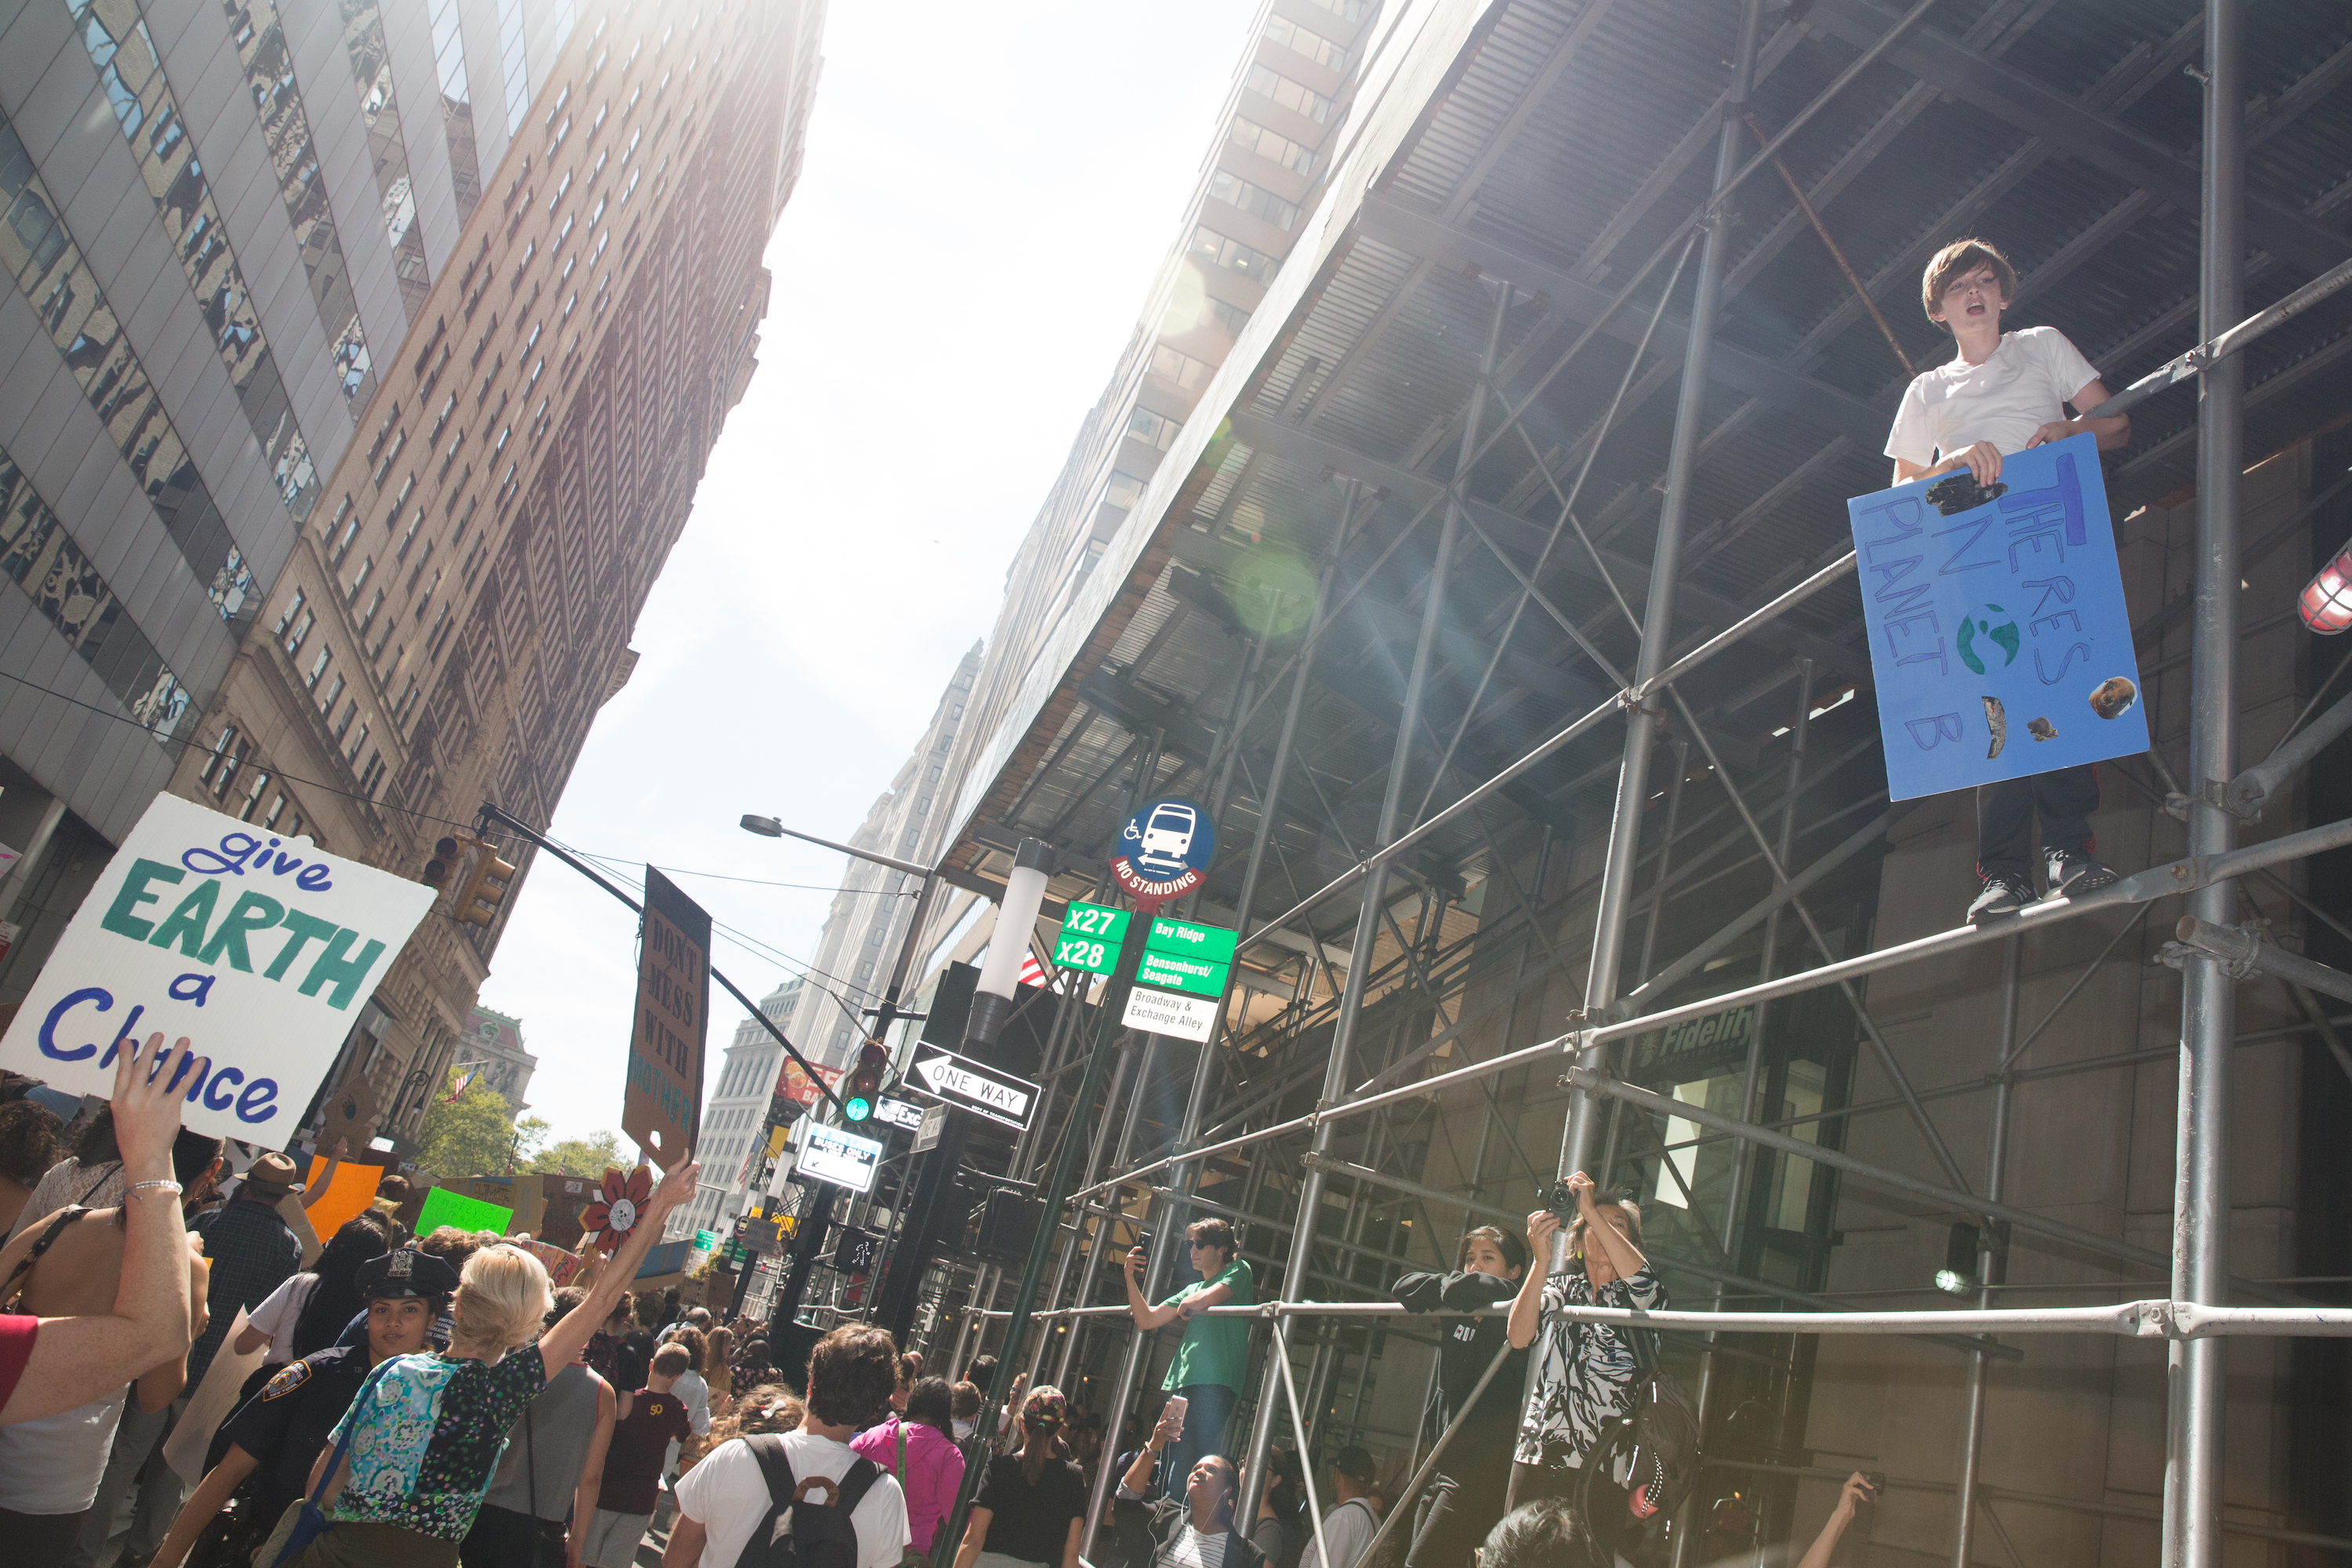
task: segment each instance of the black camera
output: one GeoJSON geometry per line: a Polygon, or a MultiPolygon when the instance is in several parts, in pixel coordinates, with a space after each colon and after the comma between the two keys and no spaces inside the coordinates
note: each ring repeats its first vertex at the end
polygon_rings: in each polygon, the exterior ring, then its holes
{"type": "Polygon", "coordinates": [[[1999,480],[1989,487],[1979,485],[1970,471],[1964,468],[1949,474],[1928,488],[1925,494],[1927,500],[1947,517],[1969,511],[1990,503],[2006,493],[2008,486],[1999,480]]]}
{"type": "Polygon", "coordinates": [[[1566,1226],[1577,1217],[1579,1206],[1575,1192],[1564,1179],[1553,1183],[1547,1196],[1546,1207],[1566,1226]]]}

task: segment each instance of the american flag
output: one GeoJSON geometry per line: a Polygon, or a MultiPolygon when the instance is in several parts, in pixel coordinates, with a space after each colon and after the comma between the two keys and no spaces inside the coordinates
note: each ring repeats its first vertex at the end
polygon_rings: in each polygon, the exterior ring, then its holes
{"type": "Polygon", "coordinates": [[[1048,984],[1049,976],[1046,971],[1035,958],[1033,949],[1025,949],[1017,983],[1025,985],[1043,986],[1048,984]]]}

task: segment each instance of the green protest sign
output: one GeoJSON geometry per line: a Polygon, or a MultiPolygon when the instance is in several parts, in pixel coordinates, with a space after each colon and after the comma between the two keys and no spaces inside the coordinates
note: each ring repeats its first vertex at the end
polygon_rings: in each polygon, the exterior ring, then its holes
{"type": "Polygon", "coordinates": [[[504,1236],[515,1211],[445,1187],[436,1186],[428,1193],[420,1210],[414,1232],[420,1237],[427,1236],[439,1226],[449,1225],[467,1233],[487,1230],[504,1236]]]}

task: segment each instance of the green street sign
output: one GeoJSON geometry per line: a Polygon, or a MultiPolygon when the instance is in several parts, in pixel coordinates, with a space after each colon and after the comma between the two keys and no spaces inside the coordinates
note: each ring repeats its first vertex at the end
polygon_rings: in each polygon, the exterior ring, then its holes
{"type": "Polygon", "coordinates": [[[1146,951],[1136,977],[1137,983],[1212,998],[1223,996],[1230,965],[1184,955],[1146,951]]]}
{"type": "Polygon", "coordinates": [[[1167,918],[1154,918],[1146,939],[1146,952],[1177,955],[1221,965],[1231,963],[1236,949],[1237,934],[1234,931],[1167,918]]]}
{"type": "Polygon", "coordinates": [[[1068,906],[1066,920],[1056,935],[1052,962],[1057,967],[1076,969],[1108,976],[1115,970],[1132,912],[1102,906],[1074,902],[1068,906]]]}

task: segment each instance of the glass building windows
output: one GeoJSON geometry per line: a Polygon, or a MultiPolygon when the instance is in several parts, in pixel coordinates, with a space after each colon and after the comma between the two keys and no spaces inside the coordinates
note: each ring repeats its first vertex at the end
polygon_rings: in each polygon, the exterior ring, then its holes
{"type": "Polygon", "coordinates": [[[498,29],[509,136],[517,133],[528,112],[530,95],[521,0],[498,0],[498,29]]]}
{"type": "Polygon", "coordinates": [[[1300,210],[1297,205],[1222,169],[1212,172],[1210,192],[1212,196],[1286,231],[1292,229],[1298,220],[1300,210]]]}
{"type": "Polygon", "coordinates": [[[480,196],[480,172],[465,61],[457,0],[431,0],[431,26],[443,114],[444,132],[448,147],[461,226],[468,218],[480,196]]]}
{"type": "Polygon", "coordinates": [[[1374,0],[1309,0],[1310,3],[1350,24],[1358,22],[1373,9],[1374,0]]]}
{"type": "Polygon", "coordinates": [[[378,0],[341,0],[345,46],[359,96],[387,238],[394,253],[395,277],[404,305],[412,317],[422,309],[430,284],[422,235],[416,230],[416,208],[400,111],[378,0]]]}
{"type": "Polygon", "coordinates": [[[1349,48],[1276,15],[1266,21],[1263,36],[1269,40],[1283,46],[1335,72],[1344,72],[1350,58],[1349,48]]]}
{"type": "Polygon", "coordinates": [[[122,134],[133,153],[247,418],[275,479],[281,501],[298,521],[307,516],[320,483],[307,446],[192,144],[180,129],[180,114],[146,24],[135,9],[100,11],[95,0],[68,0],[81,42],[102,83],[122,134]]]}
{"type": "Polygon", "coordinates": [[[292,228],[323,331],[333,343],[338,378],[354,417],[374,387],[370,354],[348,278],[349,271],[323,182],[320,180],[307,110],[295,78],[275,0],[225,0],[224,7],[289,221],[292,228]]]}
{"type": "Polygon", "coordinates": [[[1264,65],[1252,65],[1245,79],[1248,89],[1267,97],[1282,107],[1322,123],[1328,121],[1335,106],[1334,100],[1264,65]]]}
{"type": "Polygon", "coordinates": [[[0,260],[17,283],[151,503],[163,527],[200,582],[206,584],[223,618],[234,620],[243,614],[253,584],[249,568],[141,362],[126,342],[114,311],[65,226],[30,158],[4,113],[0,115],[0,260]]]}
{"type": "Polygon", "coordinates": [[[1311,177],[1318,162],[1315,151],[1291,140],[1245,117],[1236,115],[1228,138],[1233,143],[1269,159],[1284,168],[1305,177],[1311,177]]]}
{"type": "Polygon", "coordinates": [[[5,450],[0,450],[0,572],[26,593],[53,628],[84,659],[132,719],[153,732],[159,741],[173,734],[189,707],[190,696],[142,631],[132,622],[113,590],[5,450]]]}
{"type": "Polygon", "coordinates": [[[1130,410],[1126,431],[1128,437],[1164,452],[1171,448],[1181,427],[1181,420],[1156,413],[1139,405],[1130,410]]]}
{"type": "Polygon", "coordinates": [[[1271,283],[1278,266],[1277,259],[1203,226],[1195,227],[1187,253],[1192,258],[1262,283],[1271,283]]]}

